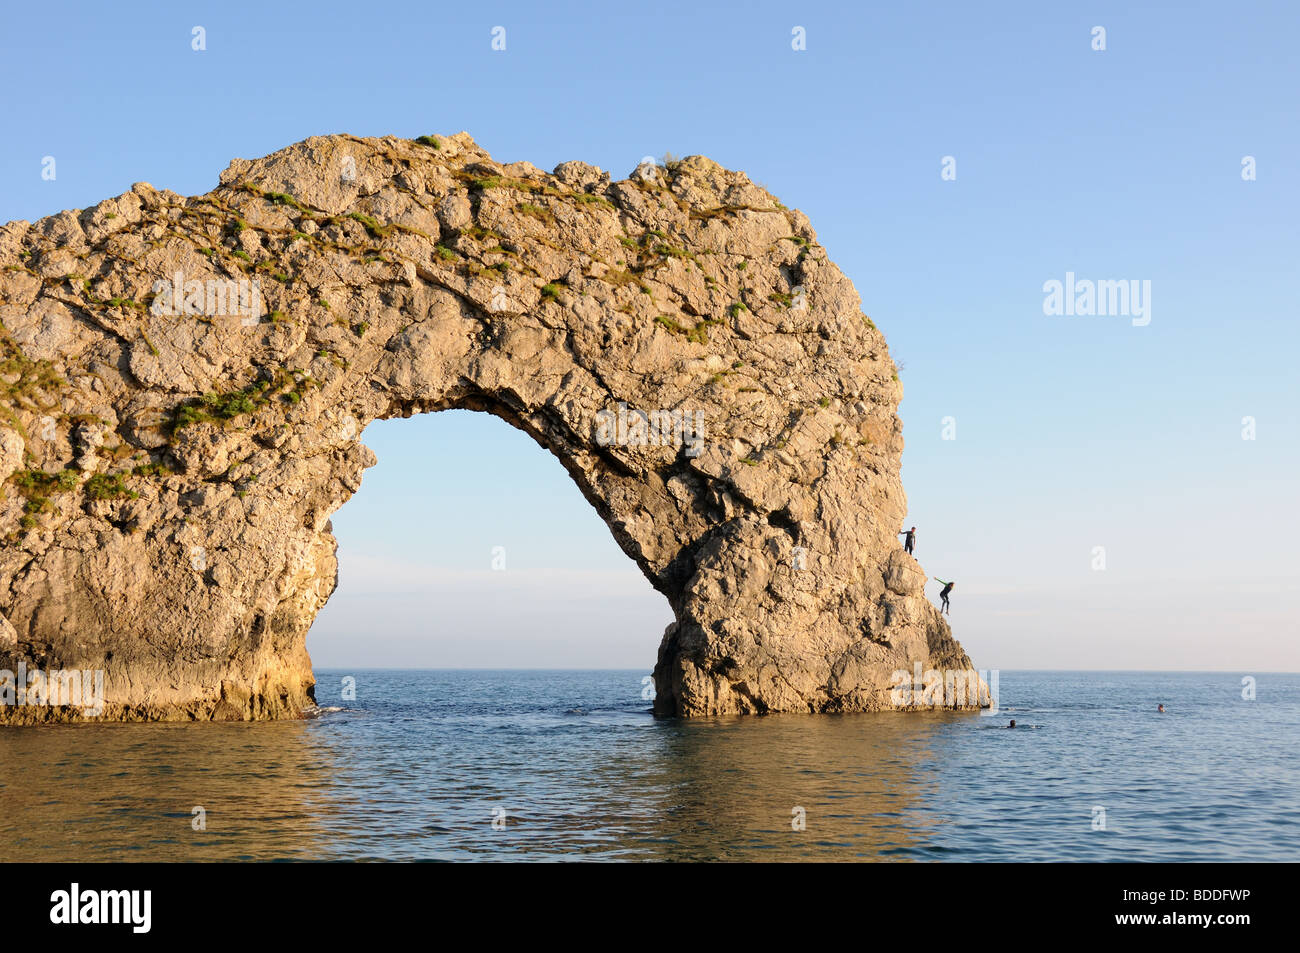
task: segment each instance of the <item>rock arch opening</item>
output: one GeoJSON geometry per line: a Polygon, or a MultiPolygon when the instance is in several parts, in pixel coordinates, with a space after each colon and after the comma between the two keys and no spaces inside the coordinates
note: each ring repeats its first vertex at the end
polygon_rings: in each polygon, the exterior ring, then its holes
{"type": "MultiPolygon", "coordinates": [[[[650,669],[660,635],[672,617],[670,608],[618,546],[606,526],[554,457],[524,434],[482,413],[453,410],[372,423],[361,436],[379,462],[365,473],[361,489],[332,518],[332,531],[338,541],[339,585],[308,632],[307,645],[316,671],[355,668],[493,668],[650,669]]],[[[328,703],[318,686],[318,702],[328,703]]]]}

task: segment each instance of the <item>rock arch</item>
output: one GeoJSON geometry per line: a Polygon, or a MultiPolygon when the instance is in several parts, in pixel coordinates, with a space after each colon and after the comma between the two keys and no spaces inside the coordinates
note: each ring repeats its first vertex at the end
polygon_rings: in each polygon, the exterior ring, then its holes
{"type": "MultiPolygon", "coordinates": [[[[210,194],[188,199],[144,184],[91,208],[0,228],[5,420],[0,420],[0,534],[0,668],[104,670],[107,719],[293,718],[314,701],[305,633],[337,583],[330,515],[359,488],[373,455],[358,439],[368,421],[456,407],[494,413],[554,453],[676,615],[658,650],[656,710],[684,715],[889,709],[892,673],[922,666],[966,670],[970,663],[921,589],[926,578],[895,537],[904,514],[897,371],[850,283],[828,259],[806,219],[739,174],[700,157],[638,169],[623,182],[578,161],[545,173],[527,163],[497,164],[464,133],[441,139],[314,137],[258,161],[234,160],[210,194]]],[[[74,709],[0,709],[9,722],[81,717],[74,709]]]]}

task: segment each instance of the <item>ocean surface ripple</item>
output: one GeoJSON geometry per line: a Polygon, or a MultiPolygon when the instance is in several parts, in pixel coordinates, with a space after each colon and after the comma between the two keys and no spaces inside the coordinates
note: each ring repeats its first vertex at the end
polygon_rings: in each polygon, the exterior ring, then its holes
{"type": "Polygon", "coordinates": [[[1300,858],[1300,676],[1257,674],[1257,698],[1242,698],[1242,676],[1229,673],[1002,672],[999,714],[936,713],[654,720],[639,671],[318,671],[320,711],[299,723],[76,725],[0,730],[0,830],[13,860],[489,860],[1294,861],[1300,858]],[[340,697],[344,676],[356,679],[356,699],[340,697]]]}

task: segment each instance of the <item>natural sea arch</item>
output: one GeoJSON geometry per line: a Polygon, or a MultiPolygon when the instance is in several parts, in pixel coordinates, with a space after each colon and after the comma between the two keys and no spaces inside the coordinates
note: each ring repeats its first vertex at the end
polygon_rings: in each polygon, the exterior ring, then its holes
{"type": "MultiPolygon", "coordinates": [[[[906,503],[899,478],[901,385],[883,338],[801,212],[788,209],[746,177],[700,157],[638,169],[624,181],[577,161],[545,173],[525,162],[498,164],[463,133],[442,139],[314,137],[258,161],[234,160],[213,192],[189,199],[142,184],[92,208],[0,228],[0,294],[5,376],[0,515],[0,666],[103,672],[106,718],[293,718],[314,700],[305,634],[337,583],[331,515],[357,490],[374,457],[358,437],[370,421],[458,407],[497,415],[552,452],[674,614],[655,662],[656,711],[680,715],[877,710],[914,704],[894,693],[900,671],[969,669],[969,661],[924,592],[925,574],[897,543],[906,503]]],[[[72,708],[5,707],[0,717],[12,721],[79,717],[72,708]]]]}

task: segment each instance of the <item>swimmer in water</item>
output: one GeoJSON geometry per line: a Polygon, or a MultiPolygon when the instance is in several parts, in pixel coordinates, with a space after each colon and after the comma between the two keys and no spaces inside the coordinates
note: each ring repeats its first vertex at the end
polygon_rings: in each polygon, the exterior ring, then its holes
{"type": "Polygon", "coordinates": [[[1015,728],[1016,726],[1016,722],[1013,718],[1009,723],[1008,728],[1015,728]]]}
{"type": "Polygon", "coordinates": [[[1159,713],[1163,713],[1165,712],[1165,708],[1163,704],[1159,704],[1158,707],[1158,711],[1159,713]]]}

